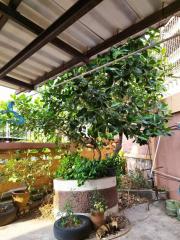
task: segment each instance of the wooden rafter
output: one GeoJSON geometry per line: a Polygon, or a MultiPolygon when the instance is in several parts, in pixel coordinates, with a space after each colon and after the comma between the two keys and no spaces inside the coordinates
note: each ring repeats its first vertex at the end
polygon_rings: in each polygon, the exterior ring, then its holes
{"type": "Polygon", "coordinates": [[[0,79],[0,81],[6,82],[7,83],[12,84],[16,86],[18,86],[24,89],[33,90],[34,88],[35,87],[31,84],[26,83],[21,81],[8,76],[4,76],[4,77],[0,79]]]}
{"type": "MultiPolygon", "coordinates": [[[[89,58],[116,44],[119,43],[124,40],[131,36],[136,34],[153,25],[163,20],[179,11],[180,11],[180,0],[176,0],[176,1],[170,4],[166,7],[154,13],[142,20],[127,28],[121,32],[114,36],[108,39],[96,46],[89,50],[85,55],[89,58]]],[[[68,62],[62,66],[60,66],[47,73],[40,77],[36,80],[35,85],[39,84],[44,81],[54,77],[55,76],[65,71],[66,70],[71,68],[81,62],[77,60],[79,59],[73,59],[68,62]]]]}
{"type": "MultiPolygon", "coordinates": [[[[11,9],[11,8],[0,2],[0,13],[1,11],[4,15],[4,18],[8,19],[9,18],[25,28],[34,33],[37,35],[40,35],[44,30],[44,29],[35,23],[19,13],[20,12],[11,9]]],[[[80,52],[65,42],[58,38],[54,38],[51,42],[53,45],[62,50],[75,57],[77,57],[79,58],[86,63],[88,62],[88,58],[86,57],[80,52]]]]}
{"type": "Polygon", "coordinates": [[[35,39],[6,64],[0,69],[0,79],[2,78],[17,66],[23,62],[31,56],[41,48],[53,39],[58,35],[65,30],[80,18],[96,6],[101,2],[104,0],[80,0],[76,3],[61,16],[44,31],[35,39]]]}

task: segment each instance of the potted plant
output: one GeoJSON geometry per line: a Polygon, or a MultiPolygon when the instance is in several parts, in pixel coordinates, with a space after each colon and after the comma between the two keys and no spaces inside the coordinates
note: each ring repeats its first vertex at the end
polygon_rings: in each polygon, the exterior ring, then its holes
{"type": "Polygon", "coordinates": [[[155,187],[153,190],[152,194],[152,198],[156,200],[167,200],[168,198],[168,190],[167,192],[166,188],[159,188],[155,187]]]}
{"type": "Polygon", "coordinates": [[[65,212],[65,216],[63,216],[58,220],[54,223],[54,227],[53,229],[55,238],[58,240],[82,240],[88,237],[92,229],[92,224],[90,220],[87,216],[79,215],[74,214],[74,213],[72,210],[71,204],[68,202],[67,202],[64,208],[65,212]]]}
{"type": "Polygon", "coordinates": [[[8,224],[12,222],[16,219],[16,216],[17,210],[14,205],[9,203],[7,204],[1,203],[0,206],[0,226],[3,226],[8,224]]]}
{"type": "Polygon", "coordinates": [[[6,179],[11,182],[19,182],[26,186],[24,188],[13,191],[12,192],[13,201],[20,211],[26,209],[27,206],[30,198],[30,193],[34,187],[37,177],[42,175],[45,174],[48,167],[49,163],[44,164],[44,165],[41,163],[42,166],[37,165],[37,161],[35,160],[28,159],[24,158],[26,159],[12,159],[8,160],[4,170],[6,179]]]}
{"type": "Polygon", "coordinates": [[[167,200],[168,198],[168,193],[167,189],[163,188],[159,188],[161,189],[158,189],[158,198],[161,200],[167,200]]]}
{"type": "Polygon", "coordinates": [[[89,200],[89,196],[91,196],[95,188],[99,192],[103,191],[105,200],[108,204],[107,203],[107,208],[115,212],[118,211],[118,203],[116,183],[116,178],[114,175],[113,177],[107,176],[107,171],[106,160],[90,160],[75,153],[66,155],[62,158],[59,166],[56,172],[55,177],[53,181],[53,185],[55,194],[54,203],[54,213],[55,217],[58,212],[63,212],[63,208],[64,204],[69,194],[74,193],[74,197],[72,205],[73,207],[73,211],[77,213],[90,213],[91,209],[91,205],[89,200]],[[81,204],[76,204],[77,201],[81,201],[81,204]],[[65,191],[65,194],[61,194],[65,191]],[[111,200],[109,199],[111,195],[111,200]],[[81,198],[78,197],[81,196],[81,198]]]}
{"type": "Polygon", "coordinates": [[[125,174],[126,162],[126,158],[124,157],[122,152],[121,152],[117,155],[107,156],[106,160],[105,161],[106,168],[107,174],[107,176],[115,176],[119,175],[118,176],[122,174],[125,174]]]}
{"type": "Polygon", "coordinates": [[[90,200],[91,202],[91,213],[90,217],[92,222],[93,222],[95,228],[97,228],[104,224],[105,223],[104,214],[107,208],[107,206],[105,202],[105,200],[102,196],[98,191],[95,191],[92,196],[90,200]]]}

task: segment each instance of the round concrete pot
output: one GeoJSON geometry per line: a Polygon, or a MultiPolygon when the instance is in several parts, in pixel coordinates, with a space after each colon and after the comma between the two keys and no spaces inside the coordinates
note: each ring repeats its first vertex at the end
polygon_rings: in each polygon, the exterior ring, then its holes
{"type": "Polygon", "coordinates": [[[64,207],[67,201],[70,201],[73,209],[74,213],[78,214],[83,214],[89,216],[90,216],[90,211],[91,207],[90,204],[90,200],[95,191],[98,191],[102,196],[104,198],[108,208],[105,214],[110,213],[117,213],[118,211],[118,199],[116,185],[116,177],[104,177],[106,178],[101,178],[93,180],[88,180],[81,186],[79,188],[76,180],[70,180],[54,179],[54,190],[55,194],[54,199],[54,216],[57,218],[63,215],[64,213],[64,207]]]}

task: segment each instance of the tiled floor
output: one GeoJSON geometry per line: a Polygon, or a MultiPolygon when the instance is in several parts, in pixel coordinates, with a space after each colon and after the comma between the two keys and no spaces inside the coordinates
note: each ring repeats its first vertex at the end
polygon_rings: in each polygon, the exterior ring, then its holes
{"type": "MultiPolygon", "coordinates": [[[[129,219],[131,222],[132,227],[130,231],[125,235],[121,237],[115,239],[128,240],[180,240],[180,222],[173,218],[168,217],[164,212],[162,206],[156,205],[151,206],[149,211],[147,211],[147,204],[141,204],[143,205],[136,206],[130,209],[125,210],[124,213],[129,219]]],[[[5,240],[55,240],[53,234],[53,221],[48,220],[31,219],[33,220],[25,220],[17,221],[12,224],[2,227],[0,227],[0,239],[5,240]]]]}

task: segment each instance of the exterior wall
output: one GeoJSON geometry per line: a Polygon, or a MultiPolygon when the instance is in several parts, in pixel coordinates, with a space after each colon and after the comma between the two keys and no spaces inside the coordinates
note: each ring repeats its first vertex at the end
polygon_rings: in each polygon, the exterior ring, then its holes
{"type": "Polygon", "coordinates": [[[123,150],[125,153],[127,160],[127,169],[128,171],[132,171],[136,169],[144,169],[151,168],[152,162],[150,158],[148,147],[147,145],[140,146],[140,145],[132,141],[134,140],[131,139],[127,140],[126,137],[123,137],[123,150]]]}
{"type": "MultiPolygon", "coordinates": [[[[156,161],[155,168],[159,167],[163,167],[159,169],[158,170],[158,171],[175,177],[180,178],[180,130],[174,130],[172,136],[162,137],[161,136],[160,144],[158,149],[156,161]]],[[[164,187],[168,189],[170,194],[169,198],[180,200],[180,194],[179,192],[180,182],[163,177],[164,176],[156,175],[156,180],[158,187],[164,187]]],[[[170,126],[177,123],[178,122],[180,122],[180,112],[176,112],[178,113],[174,113],[172,119],[171,119],[169,124],[170,126]]]]}

